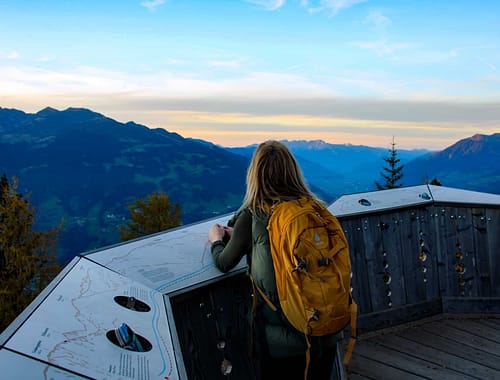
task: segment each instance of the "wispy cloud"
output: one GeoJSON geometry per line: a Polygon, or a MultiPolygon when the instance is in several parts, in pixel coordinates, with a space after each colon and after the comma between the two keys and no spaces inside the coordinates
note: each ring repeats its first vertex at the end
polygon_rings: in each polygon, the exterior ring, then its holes
{"type": "Polygon", "coordinates": [[[236,60],[214,60],[209,62],[209,65],[214,67],[229,68],[237,68],[241,67],[243,62],[244,62],[244,59],[238,59],[236,60]]]}
{"type": "Polygon", "coordinates": [[[14,51],[4,52],[0,51],[0,59],[5,59],[14,60],[20,58],[20,54],[16,51],[14,51]]]}
{"type": "Polygon", "coordinates": [[[380,32],[384,30],[386,28],[392,23],[390,19],[385,15],[383,13],[380,9],[370,9],[366,17],[366,21],[365,22],[371,25],[372,25],[374,30],[380,32]]]}
{"type": "Polygon", "coordinates": [[[258,6],[263,8],[264,9],[269,11],[273,11],[278,9],[282,7],[285,4],[286,0],[244,0],[247,2],[258,6]]]}
{"type": "Polygon", "coordinates": [[[167,1],[165,0],[146,0],[141,2],[141,5],[145,7],[151,11],[153,11],[159,6],[165,3],[167,1]]]}
{"type": "Polygon", "coordinates": [[[395,53],[398,51],[413,48],[417,46],[412,43],[404,43],[398,42],[400,43],[389,42],[383,39],[379,39],[381,40],[356,42],[352,43],[352,44],[360,48],[369,50],[373,51],[376,55],[381,56],[390,55],[395,53]]]}
{"type": "Polygon", "coordinates": [[[476,56],[476,59],[491,69],[492,72],[498,73],[499,71],[496,66],[492,63],[482,58],[483,57],[476,56]]]}
{"type": "Polygon", "coordinates": [[[39,62],[47,62],[51,61],[50,57],[46,56],[41,56],[37,58],[36,61],[39,62]]]}
{"type": "Polygon", "coordinates": [[[334,16],[340,11],[351,7],[357,4],[362,3],[369,0],[320,0],[319,2],[315,1],[302,1],[301,4],[305,4],[308,8],[309,12],[315,13],[318,12],[326,12],[330,14],[330,16],[334,16]]]}

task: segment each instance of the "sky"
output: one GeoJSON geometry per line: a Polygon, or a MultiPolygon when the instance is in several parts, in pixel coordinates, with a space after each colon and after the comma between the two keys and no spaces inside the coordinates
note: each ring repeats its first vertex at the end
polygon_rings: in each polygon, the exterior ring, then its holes
{"type": "Polygon", "coordinates": [[[242,146],[270,139],[307,140],[321,139],[329,143],[390,147],[393,137],[399,149],[420,148],[438,150],[477,133],[500,133],[500,1],[490,0],[112,0],[1,0],[0,5],[0,106],[32,113],[49,106],[61,110],[71,107],[89,108],[121,122],[134,121],[152,128],[163,128],[186,137],[198,138],[225,146],[242,146]]]}

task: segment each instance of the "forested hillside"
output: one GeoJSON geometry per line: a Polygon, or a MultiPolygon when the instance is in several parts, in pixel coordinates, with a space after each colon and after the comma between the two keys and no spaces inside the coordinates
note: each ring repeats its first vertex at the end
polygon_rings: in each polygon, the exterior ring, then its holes
{"type": "Polygon", "coordinates": [[[63,111],[47,108],[35,114],[29,114],[16,110],[0,109],[0,171],[19,178],[19,192],[31,193],[31,201],[37,210],[37,225],[44,230],[59,224],[60,220],[64,219],[63,235],[60,240],[61,260],[70,258],[83,251],[118,242],[118,226],[128,217],[127,204],[136,198],[141,198],[154,191],[161,190],[168,194],[173,202],[181,205],[182,219],[183,224],[208,218],[234,209],[240,204],[243,192],[246,167],[245,159],[213,144],[198,142],[161,129],[151,129],[131,122],[123,124],[87,109],[68,109],[63,111]]]}

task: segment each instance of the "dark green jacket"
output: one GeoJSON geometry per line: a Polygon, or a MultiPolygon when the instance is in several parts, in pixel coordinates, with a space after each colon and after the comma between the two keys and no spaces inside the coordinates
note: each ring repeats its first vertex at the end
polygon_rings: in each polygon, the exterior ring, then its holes
{"type": "MultiPolygon", "coordinates": [[[[221,242],[212,245],[212,254],[216,265],[221,271],[226,272],[233,268],[246,255],[250,272],[256,285],[263,290],[275,305],[279,307],[279,301],[277,295],[275,276],[269,241],[269,234],[267,230],[268,215],[264,213],[255,216],[248,210],[243,210],[238,213],[227,223],[234,228],[232,237],[226,245],[221,242]]],[[[306,343],[305,336],[293,328],[286,320],[280,309],[275,312],[258,296],[258,315],[255,320],[261,323],[257,328],[261,328],[265,340],[266,348],[272,356],[277,357],[299,356],[306,353],[306,343]]],[[[319,337],[310,337],[313,350],[335,350],[336,344],[342,333],[319,337]]]]}

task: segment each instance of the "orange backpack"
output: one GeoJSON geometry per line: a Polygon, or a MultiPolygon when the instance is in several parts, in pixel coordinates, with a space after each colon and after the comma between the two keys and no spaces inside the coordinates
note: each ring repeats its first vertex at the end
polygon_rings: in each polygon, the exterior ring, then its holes
{"type": "MultiPolygon", "coordinates": [[[[351,266],[347,241],[338,220],[320,203],[313,199],[304,197],[297,200],[282,202],[273,206],[267,227],[269,234],[273,264],[275,273],[277,290],[281,308],[288,321],[299,331],[305,334],[308,347],[306,354],[307,363],[309,362],[310,346],[307,336],[320,336],[341,332],[350,322],[352,337],[344,361],[345,366],[350,358],[355,339],[357,307],[351,295],[351,266]]],[[[273,310],[278,310],[263,292],[256,288],[273,310]]]]}

